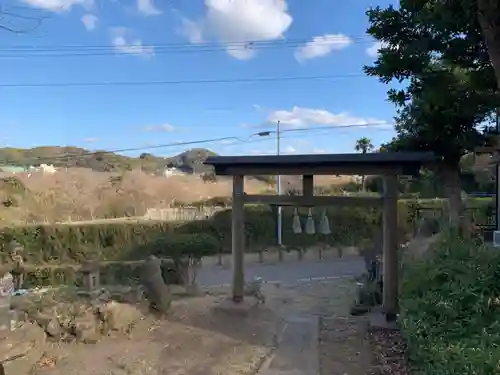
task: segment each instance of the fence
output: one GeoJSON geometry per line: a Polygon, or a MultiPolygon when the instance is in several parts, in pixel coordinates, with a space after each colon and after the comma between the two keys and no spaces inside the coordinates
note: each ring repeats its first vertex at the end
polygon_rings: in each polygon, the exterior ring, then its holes
{"type": "Polygon", "coordinates": [[[203,220],[208,218],[212,216],[216,213],[226,209],[227,208],[221,207],[183,207],[179,208],[154,208],[148,209],[145,215],[144,214],[144,219],[151,220],[174,221],[186,221],[203,220]]]}

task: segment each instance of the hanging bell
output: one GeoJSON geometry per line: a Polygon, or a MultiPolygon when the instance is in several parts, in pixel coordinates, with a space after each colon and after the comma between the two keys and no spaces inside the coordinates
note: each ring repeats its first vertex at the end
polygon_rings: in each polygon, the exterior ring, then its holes
{"type": "Polygon", "coordinates": [[[305,230],[306,233],[312,235],[310,234],[315,234],[315,227],[314,220],[312,214],[312,210],[310,207],[309,211],[308,216],[306,221],[305,230]]]}
{"type": "Polygon", "coordinates": [[[331,233],[329,220],[326,214],[326,209],[324,209],[322,213],[322,214],[319,226],[319,232],[324,235],[328,235],[331,233]]]}
{"type": "Polygon", "coordinates": [[[296,208],[294,209],[293,220],[293,230],[294,234],[301,234],[302,232],[301,223],[300,218],[298,214],[298,209],[296,208]]]}

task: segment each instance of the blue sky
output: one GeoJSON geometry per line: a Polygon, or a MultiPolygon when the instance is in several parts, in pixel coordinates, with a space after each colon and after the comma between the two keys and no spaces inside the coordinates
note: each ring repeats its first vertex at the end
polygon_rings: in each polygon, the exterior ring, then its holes
{"type": "MultiPolygon", "coordinates": [[[[41,25],[23,35],[0,31],[0,127],[1,146],[30,147],[41,145],[72,145],[95,149],[120,149],[232,136],[247,140],[252,133],[274,129],[279,119],[283,130],[281,146],[283,152],[294,153],[351,152],[356,138],[367,136],[377,145],[393,136],[392,127],[384,123],[393,121],[394,107],[386,101],[387,86],[362,75],[362,66],[373,61],[378,47],[365,33],[367,26],[366,8],[377,4],[365,0],[347,1],[315,0],[10,0],[6,8],[11,16],[7,20],[12,28],[31,29],[36,25],[29,17],[42,20],[41,25]],[[332,78],[246,82],[237,81],[249,79],[327,76],[332,78]],[[68,83],[91,84],[104,82],[138,82],[142,85],[63,86],[68,83]],[[229,81],[224,83],[202,83],[208,80],[229,81]],[[366,125],[341,129],[341,125],[366,125]]],[[[201,145],[222,154],[263,154],[276,152],[276,140],[271,137],[253,137],[250,142],[224,141],[201,145]]],[[[152,150],[158,155],[170,155],[185,150],[187,145],[152,150]]],[[[378,1],[378,5],[385,6],[390,3],[378,1]]]]}

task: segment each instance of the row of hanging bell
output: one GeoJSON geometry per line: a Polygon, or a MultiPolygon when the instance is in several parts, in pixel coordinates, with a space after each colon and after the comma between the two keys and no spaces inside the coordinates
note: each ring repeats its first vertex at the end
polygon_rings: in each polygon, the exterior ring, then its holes
{"type": "MultiPolygon", "coordinates": [[[[319,233],[324,234],[322,235],[327,235],[331,233],[329,220],[326,214],[326,209],[323,209],[319,225],[319,233]]],[[[315,234],[316,230],[315,229],[315,224],[311,208],[309,208],[308,216],[306,221],[305,228],[305,234],[315,234]]],[[[302,226],[300,218],[298,213],[298,209],[295,207],[293,218],[293,232],[296,234],[302,234],[302,226]]]]}

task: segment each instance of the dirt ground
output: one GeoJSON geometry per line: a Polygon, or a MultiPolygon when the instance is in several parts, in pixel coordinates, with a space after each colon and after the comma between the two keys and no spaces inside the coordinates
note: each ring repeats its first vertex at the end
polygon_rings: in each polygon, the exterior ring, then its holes
{"type": "Polygon", "coordinates": [[[213,304],[228,290],[224,288],[212,290],[209,295],[187,298],[175,301],[168,319],[158,320],[149,316],[144,318],[128,333],[113,333],[93,344],[73,343],[55,343],[40,338],[29,356],[6,364],[6,375],[164,375],[237,375],[254,374],[276,345],[278,333],[282,331],[284,317],[291,314],[304,312],[322,317],[319,348],[320,375],[364,374],[365,359],[370,357],[366,350],[361,321],[357,318],[349,318],[348,311],[354,297],[355,284],[350,280],[340,279],[292,286],[264,285],[263,291],[267,298],[266,304],[253,309],[247,317],[213,311],[213,304]]]}

